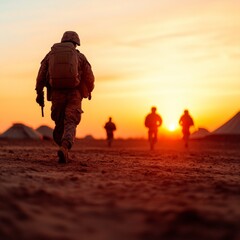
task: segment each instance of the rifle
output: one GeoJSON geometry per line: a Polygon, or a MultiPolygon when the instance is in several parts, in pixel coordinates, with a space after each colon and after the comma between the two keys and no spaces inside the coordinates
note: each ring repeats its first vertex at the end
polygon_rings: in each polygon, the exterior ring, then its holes
{"type": "Polygon", "coordinates": [[[44,100],[44,92],[43,90],[41,97],[41,103],[40,101],[41,111],[42,117],[44,117],[44,105],[45,107],[44,100]]]}
{"type": "Polygon", "coordinates": [[[44,117],[44,106],[41,106],[41,109],[42,117],[44,117]]]}

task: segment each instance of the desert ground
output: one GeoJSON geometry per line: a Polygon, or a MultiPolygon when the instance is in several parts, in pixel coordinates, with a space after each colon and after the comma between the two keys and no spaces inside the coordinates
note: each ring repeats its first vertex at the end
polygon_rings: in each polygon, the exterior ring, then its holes
{"type": "Polygon", "coordinates": [[[240,240],[240,143],[192,141],[188,149],[184,149],[182,141],[164,141],[160,139],[154,151],[150,151],[146,140],[116,140],[110,149],[104,140],[77,140],[70,153],[71,161],[67,164],[58,164],[56,154],[57,148],[52,141],[20,141],[0,140],[0,240],[6,240],[85,240],[109,240],[182,239],[240,240]]]}

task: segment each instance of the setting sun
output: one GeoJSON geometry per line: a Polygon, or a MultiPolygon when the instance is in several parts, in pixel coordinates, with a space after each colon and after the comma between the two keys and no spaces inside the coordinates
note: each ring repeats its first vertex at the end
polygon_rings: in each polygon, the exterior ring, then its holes
{"type": "Polygon", "coordinates": [[[176,124],[172,123],[171,124],[170,123],[168,127],[167,127],[170,132],[172,132],[176,130],[177,128],[176,124]]]}

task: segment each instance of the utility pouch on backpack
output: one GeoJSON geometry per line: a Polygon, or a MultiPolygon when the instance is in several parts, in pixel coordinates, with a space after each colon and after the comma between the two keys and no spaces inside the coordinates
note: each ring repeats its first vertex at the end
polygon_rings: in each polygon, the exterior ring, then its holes
{"type": "Polygon", "coordinates": [[[78,59],[77,52],[73,44],[69,42],[65,42],[61,43],[57,43],[52,46],[51,51],[49,55],[49,82],[52,88],[62,89],[73,88],[74,88],[79,85],[80,81],[79,79],[78,66],[78,59]]]}

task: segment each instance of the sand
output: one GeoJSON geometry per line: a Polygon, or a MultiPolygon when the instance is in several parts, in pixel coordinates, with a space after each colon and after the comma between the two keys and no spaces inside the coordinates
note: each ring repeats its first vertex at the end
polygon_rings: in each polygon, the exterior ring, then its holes
{"type": "Polygon", "coordinates": [[[71,160],[67,165],[58,165],[56,155],[57,147],[50,141],[12,141],[0,140],[0,240],[17,239],[66,240],[91,239],[103,240],[160,239],[225,239],[240,240],[240,144],[235,143],[197,142],[191,142],[189,149],[184,149],[182,141],[160,141],[154,151],[150,151],[147,142],[142,140],[116,140],[110,150],[107,146],[105,141],[97,140],[77,140],[70,154],[71,160]]]}

